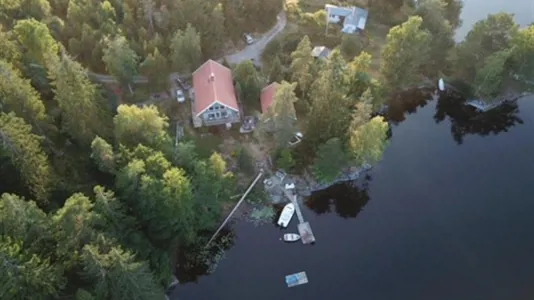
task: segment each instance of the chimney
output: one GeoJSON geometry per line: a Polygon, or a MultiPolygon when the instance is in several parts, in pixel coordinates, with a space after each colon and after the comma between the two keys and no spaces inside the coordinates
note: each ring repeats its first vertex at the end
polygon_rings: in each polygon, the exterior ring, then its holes
{"type": "Polygon", "coordinates": [[[213,82],[215,80],[215,76],[214,73],[211,73],[208,80],[209,82],[213,82]]]}

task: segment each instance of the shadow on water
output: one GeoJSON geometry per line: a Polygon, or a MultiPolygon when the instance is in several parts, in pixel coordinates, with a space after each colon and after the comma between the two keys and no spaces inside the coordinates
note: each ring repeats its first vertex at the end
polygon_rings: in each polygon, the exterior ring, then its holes
{"type": "Polygon", "coordinates": [[[175,272],[179,281],[182,283],[193,282],[198,282],[198,279],[203,276],[208,275],[214,272],[219,262],[224,256],[224,252],[234,246],[235,242],[235,234],[231,228],[231,223],[223,228],[216,239],[212,242],[208,248],[204,249],[205,244],[211,236],[211,233],[206,235],[206,239],[202,239],[202,241],[193,246],[181,248],[178,254],[177,264],[175,272]]]}
{"type": "Polygon", "coordinates": [[[519,110],[516,102],[507,102],[495,108],[485,112],[480,112],[470,106],[465,105],[465,99],[456,94],[448,93],[439,97],[436,107],[436,112],[434,116],[436,123],[440,123],[448,117],[451,123],[451,133],[454,139],[458,144],[462,144],[465,136],[470,134],[474,134],[482,136],[486,136],[492,134],[496,135],[503,132],[507,132],[511,128],[518,124],[523,124],[523,120],[518,117],[519,110]]]}
{"type": "Polygon", "coordinates": [[[426,106],[430,99],[432,101],[432,95],[434,91],[431,89],[411,89],[397,94],[389,101],[388,106],[388,110],[385,116],[388,121],[393,124],[396,125],[402,122],[406,119],[406,115],[412,114],[417,112],[417,109],[426,106]]]}
{"type": "Polygon", "coordinates": [[[507,102],[495,108],[485,112],[479,112],[473,107],[465,105],[466,98],[457,93],[444,93],[435,98],[433,89],[415,89],[400,93],[393,98],[389,103],[389,107],[386,116],[387,120],[392,124],[397,125],[405,120],[407,115],[417,112],[417,109],[425,106],[434,99],[437,98],[436,110],[434,118],[437,124],[448,118],[451,123],[451,133],[454,139],[458,144],[462,144],[465,136],[470,134],[474,134],[484,136],[506,132],[511,128],[518,124],[523,124],[523,120],[518,117],[519,110],[516,102],[507,102]]]}
{"type": "Polygon", "coordinates": [[[370,175],[366,175],[361,185],[357,185],[353,182],[348,182],[337,184],[326,189],[312,194],[306,202],[306,206],[319,215],[334,212],[343,218],[355,218],[367,203],[370,199],[368,192],[368,185],[372,179],[370,175]]]}

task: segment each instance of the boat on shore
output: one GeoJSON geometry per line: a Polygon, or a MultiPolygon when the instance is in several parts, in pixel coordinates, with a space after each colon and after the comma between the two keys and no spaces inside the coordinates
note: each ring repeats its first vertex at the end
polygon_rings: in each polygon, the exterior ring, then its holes
{"type": "Polygon", "coordinates": [[[295,212],[295,208],[294,204],[290,203],[288,203],[284,208],[278,220],[277,224],[283,228],[286,228],[289,224],[295,212]]]}
{"type": "Polygon", "coordinates": [[[283,235],[283,241],[288,242],[295,242],[301,239],[300,235],[295,233],[288,233],[283,235]]]}

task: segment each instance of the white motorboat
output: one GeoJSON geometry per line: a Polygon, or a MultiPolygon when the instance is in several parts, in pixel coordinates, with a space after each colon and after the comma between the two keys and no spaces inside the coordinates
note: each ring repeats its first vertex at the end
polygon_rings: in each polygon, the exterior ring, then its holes
{"type": "Polygon", "coordinates": [[[438,87],[440,91],[445,91],[445,84],[443,79],[441,77],[438,82],[438,87]]]}
{"type": "Polygon", "coordinates": [[[292,203],[288,203],[284,208],[278,220],[277,224],[282,227],[285,228],[288,226],[295,212],[295,207],[292,203]]]}
{"type": "Polygon", "coordinates": [[[283,241],[288,242],[295,242],[299,240],[300,240],[301,236],[295,233],[288,233],[283,235],[283,241]]]}

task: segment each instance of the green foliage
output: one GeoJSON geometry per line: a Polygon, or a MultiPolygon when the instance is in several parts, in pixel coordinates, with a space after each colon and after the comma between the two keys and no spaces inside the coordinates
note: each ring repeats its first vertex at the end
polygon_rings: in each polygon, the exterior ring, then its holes
{"type": "Polygon", "coordinates": [[[138,56],[130,47],[128,42],[124,36],[119,36],[105,41],[106,46],[103,51],[103,55],[102,59],[106,66],[106,70],[111,74],[116,77],[118,81],[124,85],[132,83],[134,76],[138,74],[139,60],[138,56]]]}
{"type": "Polygon", "coordinates": [[[525,79],[534,78],[534,25],[530,25],[530,26],[524,29],[519,31],[516,36],[512,39],[512,52],[511,56],[510,61],[515,72],[517,72],[519,76],[525,79]]]}
{"type": "Polygon", "coordinates": [[[421,27],[426,30],[432,35],[429,54],[432,59],[428,61],[423,70],[425,74],[436,76],[439,69],[444,70],[446,67],[448,55],[449,51],[455,46],[454,35],[454,27],[447,18],[447,0],[424,0],[426,1],[421,1],[417,7],[415,14],[421,17],[423,20],[421,27]]]}
{"type": "Polygon", "coordinates": [[[331,138],[325,143],[319,146],[316,155],[316,159],[313,168],[314,173],[319,182],[324,183],[329,183],[335,180],[341,173],[342,168],[347,164],[348,160],[342,142],[339,138],[331,138]]]}
{"type": "Polygon", "coordinates": [[[152,54],[151,52],[140,65],[140,73],[148,77],[151,90],[159,91],[163,90],[167,87],[168,83],[168,69],[169,71],[168,61],[159,51],[157,47],[152,54]]]}
{"type": "Polygon", "coordinates": [[[22,118],[28,123],[32,125],[33,130],[42,134],[50,127],[49,118],[46,114],[45,107],[38,93],[31,85],[29,80],[22,78],[22,75],[9,63],[0,60],[0,70],[2,74],[0,82],[0,109],[5,112],[14,112],[18,117],[22,118]]]}
{"type": "Polygon", "coordinates": [[[83,272],[86,277],[94,281],[95,291],[95,298],[100,299],[129,299],[144,300],[161,299],[163,294],[163,289],[155,282],[148,265],[144,262],[136,261],[133,254],[118,247],[111,247],[105,245],[86,245],[83,249],[81,256],[83,264],[83,272]]]}
{"type": "Polygon", "coordinates": [[[423,21],[421,17],[414,16],[401,25],[393,27],[389,32],[387,38],[387,42],[382,51],[380,72],[384,80],[385,85],[388,90],[393,92],[399,89],[405,88],[420,81],[419,70],[428,62],[429,56],[429,48],[431,41],[431,34],[427,31],[421,28],[423,21]]]}
{"type": "Polygon", "coordinates": [[[42,258],[35,254],[30,253],[24,250],[23,244],[7,237],[2,236],[0,239],[0,258],[3,262],[0,265],[0,288],[5,299],[28,299],[45,300],[54,297],[58,297],[60,291],[64,284],[64,279],[58,269],[47,260],[42,258]]]}
{"type": "Polygon", "coordinates": [[[171,60],[173,65],[173,69],[179,72],[185,73],[194,71],[200,64],[202,56],[201,47],[201,43],[199,34],[194,27],[189,23],[184,31],[178,30],[172,38],[170,47],[171,51],[171,60]]]}
{"type": "Polygon", "coordinates": [[[22,53],[24,61],[28,63],[34,63],[39,64],[42,66],[46,66],[50,61],[56,57],[59,51],[59,45],[52,36],[46,25],[34,19],[30,19],[26,20],[19,20],[14,27],[13,32],[15,40],[19,43],[22,53]]]}
{"type": "Polygon", "coordinates": [[[256,69],[252,61],[246,60],[237,65],[234,70],[233,74],[236,80],[240,87],[242,94],[242,101],[253,104],[252,103],[256,104],[258,102],[260,93],[262,88],[262,82],[260,78],[260,75],[256,69]]]}
{"type": "Polygon", "coordinates": [[[352,160],[358,165],[369,164],[373,164],[377,162],[381,159],[387,145],[387,137],[388,125],[381,116],[377,116],[361,126],[357,126],[351,127],[349,144],[349,148],[351,152],[352,160]]]}
{"type": "Polygon", "coordinates": [[[277,167],[285,170],[290,171],[295,167],[295,161],[292,155],[292,153],[290,149],[285,148],[281,150],[276,161],[276,163],[277,167]]]}
{"type": "Polygon", "coordinates": [[[485,62],[484,66],[477,70],[477,73],[474,81],[475,91],[475,95],[484,99],[489,99],[497,97],[501,93],[504,78],[507,73],[508,69],[507,63],[511,55],[511,51],[506,50],[496,52],[488,57],[485,62]]]}
{"type": "Polygon", "coordinates": [[[309,95],[311,106],[308,118],[314,122],[308,122],[305,135],[306,137],[306,142],[316,147],[330,139],[336,137],[344,137],[350,122],[351,114],[355,101],[352,96],[348,95],[349,88],[348,84],[349,80],[347,73],[349,70],[339,52],[336,48],[332,53],[326,65],[319,73],[319,75],[315,81],[309,95]]]}
{"type": "Polygon", "coordinates": [[[306,94],[313,80],[311,70],[313,63],[314,59],[311,54],[312,48],[311,43],[308,37],[309,36],[305,36],[300,42],[294,52],[292,52],[291,57],[292,61],[290,66],[291,80],[298,83],[298,87],[302,94],[306,94]]]}
{"type": "Polygon", "coordinates": [[[54,98],[58,105],[61,111],[62,130],[66,133],[82,146],[88,146],[97,135],[108,137],[112,121],[110,112],[106,110],[103,99],[96,85],[90,82],[87,75],[87,71],[77,62],[67,55],[63,55],[60,61],[50,66],[50,77],[53,81],[55,96],[54,98]]]}
{"type": "Polygon", "coordinates": [[[284,72],[282,64],[278,56],[276,56],[272,61],[270,64],[269,71],[269,82],[280,82],[284,80],[285,76],[285,72],[284,72]]]}
{"type": "Polygon", "coordinates": [[[362,41],[360,36],[352,34],[344,34],[341,41],[340,48],[341,53],[342,53],[347,60],[351,60],[362,51],[363,46],[362,41]]]}
{"type": "Polygon", "coordinates": [[[115,170],[115,162],[114,157],[113,148],[108,142],[98,136],[92,141],[91,146],[92,152],[91,157],[95,162],[98,166],[99,169],[103,172],[113,173],[115,170]]]}
{"type": "Polygon", "coordinates": [[[31,133],[31,126],[25,123],[23,119],[17,117],[12,113],[7,114],[0,113],[0,143],[1,148],[8,156],[12,164],[17,168],[32,194],[36,199],[42,203],[47,203],[50,190],[53,183],[52,171],[47,157],[40,145],[42,138],[39,136],[31,133]]]}
{"type": "Polygon", "coordinates": [[[114,131],[116,142],[128,146],[135,146],[139,144],[143,144],[147,146],[159,147],[164,143],[170,141],[166,131],[169,125],[167,117],[161,115],[156,106],[146,106],[141,108],[134,105],[120,105],[117,110],[118,114],[114,118],[114,131]]]}
{"type": "Polygon", "coordinates": [[[294,91],[296,87],[296,83],[289,83],[283,80],[282,83],[277,86],[272,105],[269,110],[269,112],[265,114],[265,117],[270,118],[270,122],[272,123],[273,135],[275,142],[278,148],[283,148],[287,147],[289,142],[297,131],[296,122],[296,114],[294,106],[298,99],[294,91]]]}
{"type": "Polygon", "coordinates": [[[493,15],[489,15],[487,19],[479,21],[475,24],[462,43],[457,46],[455,56],[455,71],[458,77],[468,82],[473,82],[476,76],[478,70],[484,66],[488,57],[497,52],[509,49],[513,37],[517,35],[518,31],[518,26],[513,19],[513,15],[504,13],[500,13],[493,15]]]}

